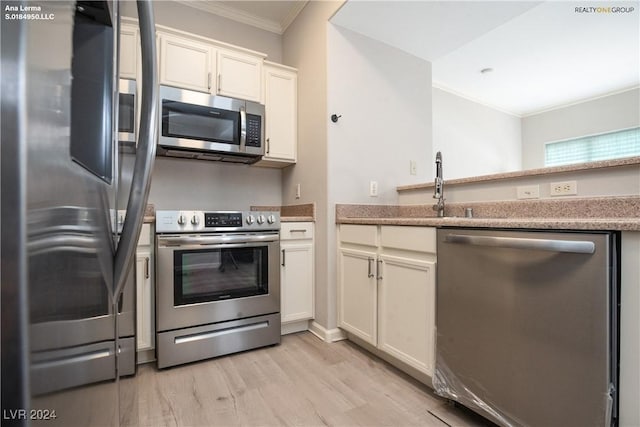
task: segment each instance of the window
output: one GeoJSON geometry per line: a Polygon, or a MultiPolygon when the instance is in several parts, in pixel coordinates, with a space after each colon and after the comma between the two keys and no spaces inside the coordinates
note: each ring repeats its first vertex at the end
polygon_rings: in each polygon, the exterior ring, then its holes
{"type": "Polygon", "coordinates": [[[545,149],[545,166],[559,166],[563,165],[621,158],[635,156],[640,156],[640,127],[620,131],[555,142],[546,144],[545,149]]]}

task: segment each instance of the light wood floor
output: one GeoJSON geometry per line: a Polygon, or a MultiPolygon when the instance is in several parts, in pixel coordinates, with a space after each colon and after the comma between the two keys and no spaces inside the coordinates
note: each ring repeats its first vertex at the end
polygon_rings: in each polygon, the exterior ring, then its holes
{"type": "Polygon", "coordinates": [[[336,426],[468,426],[491,425],[474,414],[452,406],[433,394],[431,390],[378,358],[347,341],[330,344],[325,343],[308,332],[283,336],[281,345],[241,353],[159,371],[153,364],[141,365],[135,377],[121,380],[121,389],[125,395],[121,402],[121,420],[123,426],[336,426]]]}

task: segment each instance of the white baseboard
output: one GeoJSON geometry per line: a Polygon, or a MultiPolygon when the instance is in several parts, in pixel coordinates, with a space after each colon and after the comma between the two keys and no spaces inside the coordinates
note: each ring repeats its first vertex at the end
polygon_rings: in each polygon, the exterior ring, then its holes
{"type": "Polygon", "coordinates": [[[312,321],[308,330],[322,340],[329,343],[338,341],[343,340],[347,338],[346,334],[342,330],[338,328],[334,328],[329,330],[325,328],[321,325],[314,321],[312,321]]]}
{"type": "Polygon", "coordinates": [[[304,320],[302,321],[294,322],[283,324],[281,326],[281,335],[283,335],[305,331],[309,329],[309,320],[304,320]]]}

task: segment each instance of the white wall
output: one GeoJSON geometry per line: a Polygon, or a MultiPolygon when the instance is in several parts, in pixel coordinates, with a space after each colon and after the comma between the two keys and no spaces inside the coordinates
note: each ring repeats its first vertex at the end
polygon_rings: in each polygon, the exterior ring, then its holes
{"type": "Polygon", "coordinates": [[[452,179],[489,174],[516,171],[521,169],[521,121],[519,117],[502,112],[472,101],[447,91],[433,87],[433,152],[441,151],[443,156],[444,179],[452,179]]]}
{"type": "Polygon", "coordinates": [[[522,123],[523,168],[528,169],[544,167],[544,149],[545,143],[609,132],[622,129],[640,126],[640,87],[630,90],[537,114],[524,117],[522,123]]]}
{"type": "Polygon", "coordinates": [[[328,172],[327,155],[327,32],[328,20],[342,4],[342,1],[310,1],[304,8],[283,35],[283,60],[285,64],[298,68],[298,164],[286,168],[283,173],[283,204],[291,204],[316,202],[315,265],[315,305],[316,322],[328,330],[336,327],[336,300],[335,273],[328,270],[329,254],[328,244],[335,241],[335,236],[328,233],[328,215],[335,207],[328,204],[327,197],[327,176],[328,172]],[[301,199],[295,199],[295,184],[301,184],[301,199]]]}
{"type": "Polygon", "coordinates": [[[329,203],[355,203],[396,204],[397,194],[395,189],[398,185],[423,182],[431,178],[433,171],[431,113],[431,66],[429,62],[344,28],[331,24],[328,29],[328,115],[335,113],[342,116],[336,124],[328,120],[329,203]],[[378,183],[378,197],[369,197],[369,184],[372,180],[378,183]],[[410,159],[417,162],[417,175],[410,175],[410,159]]]}
{"type": "Polygon", "coordinates": [[[154,204],[156,209],[233,210],[247,210],[252,205],[271,205],[278,206],[282,205],[281,190],[281,170],[228,163],[157,157],[153,171],[149,202],[154,204]]]}
{"type": "MultiPolygon", "coordinates": [[[[213,14],[196,9],[174,1],[154,0],[153,4],[156,24],[162,25],[235,45],[267,54],[269,60],[280,63],[282,59],[282,36],[241,23],[213,14]]],[[[120,1],[122,16],[137,18],[136,5],[134,1],[120,1]]]]}

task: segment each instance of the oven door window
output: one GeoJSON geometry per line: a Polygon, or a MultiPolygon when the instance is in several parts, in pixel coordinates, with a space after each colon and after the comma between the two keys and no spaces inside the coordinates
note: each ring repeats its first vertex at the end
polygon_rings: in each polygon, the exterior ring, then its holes
{"type": "Polygon", "coordinates": [[[240,126],[240,116],[239,112],[210,107],[189,104],[168,100],[162,100],[162,135],[166,137],[184,138],[237,145],[240,144],[239,132],[240,126]]]}
{"type": "Polygon", "coordinates": [[[176,306],[202,302],[207,302],[268,294],[268,246],[259,247],[244,247],[178,251],[174,251],[174,301],[176,306]]]}

